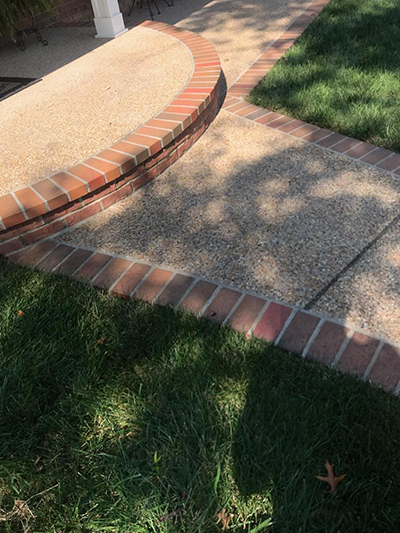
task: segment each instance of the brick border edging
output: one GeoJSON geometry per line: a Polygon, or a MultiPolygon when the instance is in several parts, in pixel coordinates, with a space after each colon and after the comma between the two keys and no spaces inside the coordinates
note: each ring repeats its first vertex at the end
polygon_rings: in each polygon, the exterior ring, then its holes
{"type": "Polygon", "coordinates": [[[226,99],[222,108],[239,116],[284,133],[338,154],[344,155],[352,159],[381,170],[389,172],[396,176],[400,176],[400,154],[373,144],[343,135],[270,110],[256,106],[244,100],[255,86],[262,80],[273,67],[278,60],[282,58],[287,51],[321,11],[331,0],[315,0],[288,28],[239,78],[228,90],[226,99]]]}
{"type": "Polygon", "coordinates": [[[397,177],[400,176],[400,154],[387,149],[334,132],[278,113],[265,108],[261,108],[249,103],[241,98],[233,97],[227,97],[222,107],[224,110],[257,123],[266,127],[283,133],[319,147],[328,151],[345,156],[352,160],[365,164],[378,170],[387,172],[397,177]]]}
{"type": "Polygon", "coordinates": [[[45,238],[58,233],[83,221],[136,192],[153,180],[179,159],[201,136],[211,123],[215,116],[219,107],[218,97],[215,97],[205,111],[188,129],[183,132],[164,150],[157,156],[140,165],[136,171],[122,176],[109,185],[104,186],[99,190],[88,195],[85,199],[72,202],[46,215],[40,220],[34,220],[22,227],[12,228],[6,232],[7,238],[0,246],[0,255],[6,255],[45,238]]]}
{"type": "Polygon", "coordinates": [[[357,376],[365,381],[369,381],[395,394],[400,394],[400,345],[377,338],[367,332],[333,319],[255,294],[172,269],[137,261],[131,258],[99,252],[65,243],[46,240],[8,255],[8,260],[13,263],[88,281],[99,288],[126,299],[134,297],[147,302],[184,309],[197,316],[201,316],[221,325],[226,325],[237,331],[266,341],[304,358],[318,361],[337,369],[357,376]]]}
{"type": "Polygon", "coordinates": [[[315,18],[331,0],[314,0],[289,26],[257,59],[232,85],[228,91],[228,96],[235,97],[246,97],[250,92],[265,76],[273,67],[277,61],[281,58],[303,33],[315,18]]]}
{"type": "Polygon", "coordinates": [[[193,67],[191,78],[177,97],[155,116],[138,129],[130,133],[109,148],[77,165],[34,183],[0,196],[0,243],[14,236],[44,225],[70,211],[78,209],[100,194],[104,193],[104,189],[114,187],[121,178],[150,169],[161,160],[165,160],[164,152],[172,147],[176,147],[182,139],[182,135],[198,131],[204,121],[211,122],[209,110],[213,104],[215,113],[221,85],[222,71],[220,61],[215,48],[209,41],[190,31],[159,22],[145,21],[140,25],[169,35],[181,41],[189,50],[192,56],[193,67]]]}

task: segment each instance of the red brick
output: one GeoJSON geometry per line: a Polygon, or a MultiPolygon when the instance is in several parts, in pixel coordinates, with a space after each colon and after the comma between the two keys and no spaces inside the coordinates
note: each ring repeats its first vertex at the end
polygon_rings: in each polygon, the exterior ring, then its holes
{"type": "Polygon", "coordinates": [[[92,252],[87,250],[78,248],[57,268],[55,270],[57,273],[62,274],[67,276],[71,276],[92,254],[92,252]]]}
{"type": "Polygon", "coordinates": [[[88,191],[86,187],[80,180],[69,175],[63,172],[61,172],[51,177],[51,180],[68,192],[71,201],[75,200],[81,197],[86,195],[88,191]]]}
{"type": "Polygon", "coordinates": [[[229,108],[229,111],[233,113],[235,113],[244,109],[244,108],[248,108],[250,104],[248,102],[244,101],[239,101],[239,102],[229,108]]]}
{"type": "Polygon", "coordinates": [[[146,173],[142,175],[138,178],[132,183],[133,190],[137,191],[137,190],[141,188],[154,179],[154,176],[151,175],[150,172],[146,172],[146,173]]]}
{"type": "Polygon", "coordinates": [[[21,237],[25,244],[31,244],[36,242],[49,236],[51,236],[65,229],[65,227],[62,221],[56,220],[55,222],[42,226],[37,229],[25,234],[21,237]]]}
{"type": "Polygon", "coordinates": [[[190,116],[186,114],[179,114],[162,112],[156,116],[156,120],[162,120],[173,121],[181,123],[183,127],[183,129],[185,129],[190,126],[190,125],[192,121],[190,116]]]}
{"type": "Polygon", "coordinates": [[[103,209],[104,209],[117,202],[129,195],[132,194],[132,188],[131,183],[127,183],[127,184],[114,192],[105,197],[101,202],[103,209]]]}
{"type": "MultiPolygon", "coordinates": [[[[162,129],[154,127],[150,127],[146,125],[140,128],[136,133],[151,136],[161,140],[164,147],[168,145],[172,141],[174,137],[171,131],[165,131],[169,128],[162,129]]],[[[179,126],[180,131],[181,126],[179,126]]]]}
{"type": "Polygon", "coordinates": [[[37,264],[37,268],[41,270],[50,272],[62,262],[74,249],[72,246],[61,244],[52,250],[52,252],[41,261],[37,264]]]}
{"type": "Polygon", "coordinates": [[[293,119],[292,118],[283,116],[283,117],[280,118],[268,124],[268,127],[276,129],[281,128],[281,127],[286,125],[291,122],[292,122],[293,119]]]}
{"type": "Polygon", "coordinates": [[[0,216],[5,227],[8,228],[24,222],[26,219],[15,200],[10,193],[0,197],[0,216]]]}
{"type": "Polygon", "coordinates": [[[233,106],[235,104],[239,102],[239,99],[232,97],[227,97],[222,106],[223,110],[224,109],[229,106],[233,106]]]}
{"type": "Polygon", "coordinates": [[[259,109],[259,110],[252,113],[247,116],[246,118],[250,120],[255,120],[260,118],[266,115],[271,112],[265,109],[259,109]]]}
{"type": "Polygon", "coordinates": [[[2,244],[0,244],[0,255],[4,256],[11,253],[21,249],[23,244],[21,242],[18,238],[2,244]]]}
{"type": "Polygon", "coordinates": [[[56,247],[56,243],[49,241],[45,241],[40,243],[23,256],[18,262],[19,265],[33,267],[41,260],[52,250],[56,247]]]}
{"type": "Polygon", "coordinates": [[[94,285],[104,289],[109,290],[111,287],[124,272],[128,267],[134,265],[131,261],[124,259],[118,258],[114,258],[107,266],[98,276],[94,281],[94,285]]]}
{"type": "Polygon", "coordinates": [[[298,120],[292,120],[291,122],[286,124],[281,127],[280,126],[280,131],[287,133],[289,133],[296,129],[301,127],[304,123],[302,121],[298,120]]]}
{"type": "Polygon", "coordinates": [[[23,233],[39,227],[43,225],[43,218],[48,215],[43,215],[45,216],[39,218],[33,219],[26,221],[21,225],[15,226],[10,228],[6,230],[0,231],[0,241],[5,242],[3,241],[9,240],[16,236],[20,236],[23,233]]]}
{"type": "Polygon", "coordinates": [[[125,140],[131,142],[147,147],[150,151],[151,155],[158,153],[162,148],[161,143],[159,140],[148,137],[135,133],[125,138],[125,140]]]}
{"type": "Polygon", "coordinates": [[[181,274],[176,274],[169,284],[165,288],[157,299],[157,303],[161,305],[169,305],[175,307],[179,302],[195,279],[193,277],[181,274]]]}
{"type": "Polygon", "coordinates": [[[30,247],[26,247],[24,248],[23,248],[19,251],[8,256],[8,258],[9,262],[14,263],[18,263],[18,262],[23,256],[29,252],[31,248],[30,247]]]}
{"type": "Polygon", "coordinates": [[[374,165],[378,163],[393,153],[393,152],[383,148],[378,148],[378,149],[365,155],[361,160],[372,165],[374,165]]]}
{"type": "Polygon", "coordinates": [[[32,185],[33,189],[35,189],[47,202],[50,210],[56,209],[61,206],[67,204],[69,201],[67,195],[54,183],[48,179],[44,179],[32,185]]]}
{"type": "Polygon", "coordinates": [[[360,145],[359,145],[347,152],[346,156],[352,157],[357,159],[360,158],[369,152],[375,149],[376,147],[377,146],[364,142],[360,145]]]}
{"type": "Polygon", "coordinates": [[[93,203],[68,216],[64,219],[67,226],[69,227],[74,225],[81,221],[86,219],[91,216],[101,211],[101,207],[100,203],[93,203]]]}
{"type": "Polygon", "coordinates": [[[210,303],[202,315],[206,318],[220,324],[225,320],[242,294],[238,291],[226,288],[222,288],[215,297],[210,303]]]}
{"type": "Polygon", "coordinates": [[[229,320],[229,325],[234,329],[241,332],[246,333],[249,331],[262,309],[266,302],[266,301],[260,298],[254,296],[246,295],[237,308],[229,320]]]}
{"type": "MultiPolygon", "coordinates": [[[[87,205],[91,204],[104,197],[116,190],[116,184],[115,182],[103,187],[94,192],[89,194],[83,199],[82,198],[82,203],[83,205],[87,205]]],[[[77,208],[78,209],[82,208],[80,204],[77,208]]]]}
{"type": "Polygon", "coordinates": [[[197,107],[196,108],[181,106],[170,106],[164,110],[166,111],[164,112],[177,113],[186,113],[190,115],[192,122],[196,120],[199,115],[199,111],[197,107]]]}
{"type": "MultiPolygon", "coordinates": [[[[60,207],[55,210],[49,212],[42,216],[41,219],[43,221],[41,225],[47,224],[52,221],[60,219],[60,218],[81,208],[82,205],[80,201],[76,201],[74,202],[70,202],[60,207]]],[[[28,228],[28,224],[24,224],[24,228],[29,229],[34,229],[32,228],[28,228]]]]}
{"type": "Polygon", "coordinates": [[[200,114],[204,109],[204,102],[200,99],[183,99],[177,98],[177,99],[173,101],[171,105],[172,107],[179,106],[183,106],[192,107],[198,109],[200,114]]]}
{"type": "Polygon", "coordinates": [[[269,305],[257,325],[254,331],[254,336],[262,339],[268,342],[274,342],[278,337],[281,331],[289,317],[292,311],[292,308],[273,302],[269,304],[269,305]]]}
{"type": "Polygon", "coordinates": [[[378,356],[368,378],[373,382],[381,386],[387,390],[391,390],[395,388],[400,379],[400,348],[386,344],[385,344],[378,356]]]}
{"type": "Polygon", "coordinates": [[[111,291],[111,293],[124,298],[128,299],[146,274],[147,274],[151,267],[148,265],[139,263],[135,263],[124,275],[113,288],[111,291]]]}
{"type": "Polygon", "coordinates": [[[217,285],[213,283],[203,280],[199,280],[189,293],[184,300],[181,305],[182,308],[192,313],[197,315],[201,311],[205,304],[212,295],[216,289],[217,285]]]}
{"type": "Polygon", "coordinates": [[[257,123],[265,125],[278,119],[283,117],[284,116],[278,113],[272,112],[267,115],[261,117],[257,119],[256,120],[257,123]]]}
{"type": "Polygon", "coordinates": [[[362,376],[364,373],[370,361],[376,350],[379,341],[367,335],[357,332],[355,332],[336,366],[339,370],[362,376]]]}
{"type": "Polygon", "coordinates": [[[118,166],[114,163],[109,162],[94,158],[85,161],[85,164],[96,169],[104,175],[107,183],[116,180],[120,175],[120,171],[118,166]]]}
{"type": "Polygon", "coordinates": [[[301,127],[292,132],[291,135],[293,135],[297,137],[302,138],[311,133],[315,132],[320,129],[316,126],[310,124],[304,123],[304,126],[301,127]]]}
{"type": "Polygon", "coordinates": [[[195,61],[195,66],[198,67],[205,67],[214,66],[218,67],[220,66],[220,62],[217,60],[215,61],[207,62],[199,61],[195,61]]]}
{"type": "Polygon", "coordinates": [[[114,151],[111,148],[102,152],[96,156],[102,159],[106,160],[119,166],[122,174],[124,174],[130,171],[134,168],[136,164],[133,156],[114,151]]]}
{"type": "Polygon", "coordinates": [[[150,157],[150,153],[149,148],[134,144],[123,140],[118,142],[112,146],[112,150],[124,153],[135,158],[135,165],[139,165],[150,157]]]}
{"type": "Polygon", "coordinates": [[[385,160],[378,164],[378,167],[384,169],[388,171],[392,171],[399,167],[400,165],[400,155],[396,154],[394,154],[389,158],[385,159],[385,160]]]}
{"type": "MultiPolygon", "coordinates": [[[[330,130],[323,129],[319,128],[318,128],[313,131],[302,137],[302,139],[308,142],[314,143],[326,137],[332,133],[330,130]]],[[[294,132],[291,134],[296,135],[297,132],[294,132]]]]}
{"type": "Polygon", "coordinates": [[[102,253],[96,253],[73,275],[77,279],[84,279],[89,280],[93,279],[96,274],[111,260],[112,256],[102,253]]]}
{"type": "Polygon", "coordinates": [[[353,148],[359,144],[360,144],[360,141],[356,139],[350,138],[345,138],[344,140],[340,142],[332,148],[335,151],[339,153],[343,153],[353,148]]]}
{"type": "Polygon", "coordinates": [[[106,181],[104,174],[100,170],[95,170],[83,164],[79,164],[69,169],[70,173],[84,180],[88,185],[90,191],[93,191],[105,185],[106,181]]]}
{"type": "Polygon", "coordinates": [[[307,357],[317,360],[328,365],[332,363],[335,357],[347,336],[349,329],[343,326],[326,320],[307,353],[307,357]]]}
{"type": "Polygon", "coordinates": [[[38,216],[45,214],[47,210],[44,201],[29,187],[25,187],[25,188],[15,191],[15,195],[23,206],[28,217],[29,218],[35,218],[38,216]]]}
{"type": "Polygon", "coordinates": [[[320,322],[320,318],[314,316],[302,311],[297,311],[297,312],[290,322],[279,342],[279,346],[290,352],[301,355],[311,336],[320,322]]]}
{"type": "Polygon", "coordinates": [[[148,127],[155,130],[160,131],[164,131],[164,135],[163,144],[164,147],[171,142],[175,138],[179,136],[184,130],[182,122],[173,121],[169,120],[159,120],[156,118],[147,122],[145,127],[148,127]],[[165,135],[171,135],[170,140],[165,139],[165,135]]]}
{"type": "Polygon", "coordinates": [[[316,144],[322,147],[329,148],[340,141],[347,139],[345,136],[337,133],[332,133],[330,136],[317,142],[316,144]]]}
{"type": "Polygon", "coordinates": [[[157,295],[171,277],[172,272],[164,269],[156,268],[150,274],[136,292],[134,297],[148,302],[152,302],[157,295]]]}

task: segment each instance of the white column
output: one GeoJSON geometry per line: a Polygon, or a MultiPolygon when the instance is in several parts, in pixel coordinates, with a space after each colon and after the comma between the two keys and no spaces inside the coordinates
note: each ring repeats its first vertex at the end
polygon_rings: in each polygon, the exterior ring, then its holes
{"type": "Polygon", "coordinates": [[[119,7],[118,0],[91,0],[92,5],[95,17],[94,20],[97,32],[96,37],[99,38],[115,38],[128,30],[125,27],[122,15],[119,7]]]}

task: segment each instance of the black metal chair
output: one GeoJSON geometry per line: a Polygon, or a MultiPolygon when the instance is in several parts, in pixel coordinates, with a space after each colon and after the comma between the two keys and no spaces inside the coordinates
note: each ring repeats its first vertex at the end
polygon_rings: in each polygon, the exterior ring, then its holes
{"type": "Polygon", "coordinates": [[[20,29],[14,26],[14,36],[13,40],[17,47],[19,47],[21,51],[25,51],[26,47],[23,37],[31,34],[35,33],[37,40],[43,44],[44,46],[48,46],[48,41],[42,37],[35,19],[35,15],[32,9],[28,9],[20,10],[30,22],[30,26],[24,29],[20,29]]]}
{"type": "MultiPolygon", "coordinates": [[[[151,8],[151,3],[153,3],[157,9],[157,13],[160,14],[161,13],[156,2],[156,0],[146,0],[146,1],[151,19],[154,21],[154,16],[153,12],[151,8]]],[[[128,16],[131,16],[131,13],[136,3],[137,5],[137,0],[133,0],[129,11],[128,16]]],[[[171,3],[166,0],[162,0],[167,4],[168,7],[174,6],[173,0],[171,0],[171,3]]],[[[139,4],[139,8],[141,9],[143,5],[143,0],[140,0],[139,4]]]]}

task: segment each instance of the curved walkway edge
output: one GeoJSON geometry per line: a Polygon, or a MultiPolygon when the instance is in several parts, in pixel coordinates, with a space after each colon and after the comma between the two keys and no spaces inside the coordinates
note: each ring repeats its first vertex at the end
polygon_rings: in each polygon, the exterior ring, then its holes
{"type": "Polygon", "coordinates": [[[138,129],[119,141],[108,149],[73,167],[0,197],[0,250],[0,254],[5,254],[48,236],[85,219],[100,211],[148,183],[174,162],[202,135],[217,113],[222,82],[221,64],[214,46],[202,37],[187,30],[159,22],[146,21],[141,25],[167,34],[181,41],[189,50],[193,59],[193,70],[191,78],[180,94],[163,110],[138,129]]]}
{"type": "Polygon", "coordinates": [[[375,337],[363,331],[336,320],[258,295],[189,274],[159,266],[136,261],[132,258],[108,254],[53,241],[47,240],[8,255],[9,262],[87,281],[97,287],[117,296],[127,299],[134,297],[147,302],[183,309],[197,316],[201,316],[221,325],[226,325],[241,333],[261,339],[307,359],[313,359],[371,382],[397,395],[400,393],[400,346],[375,337]]]}

